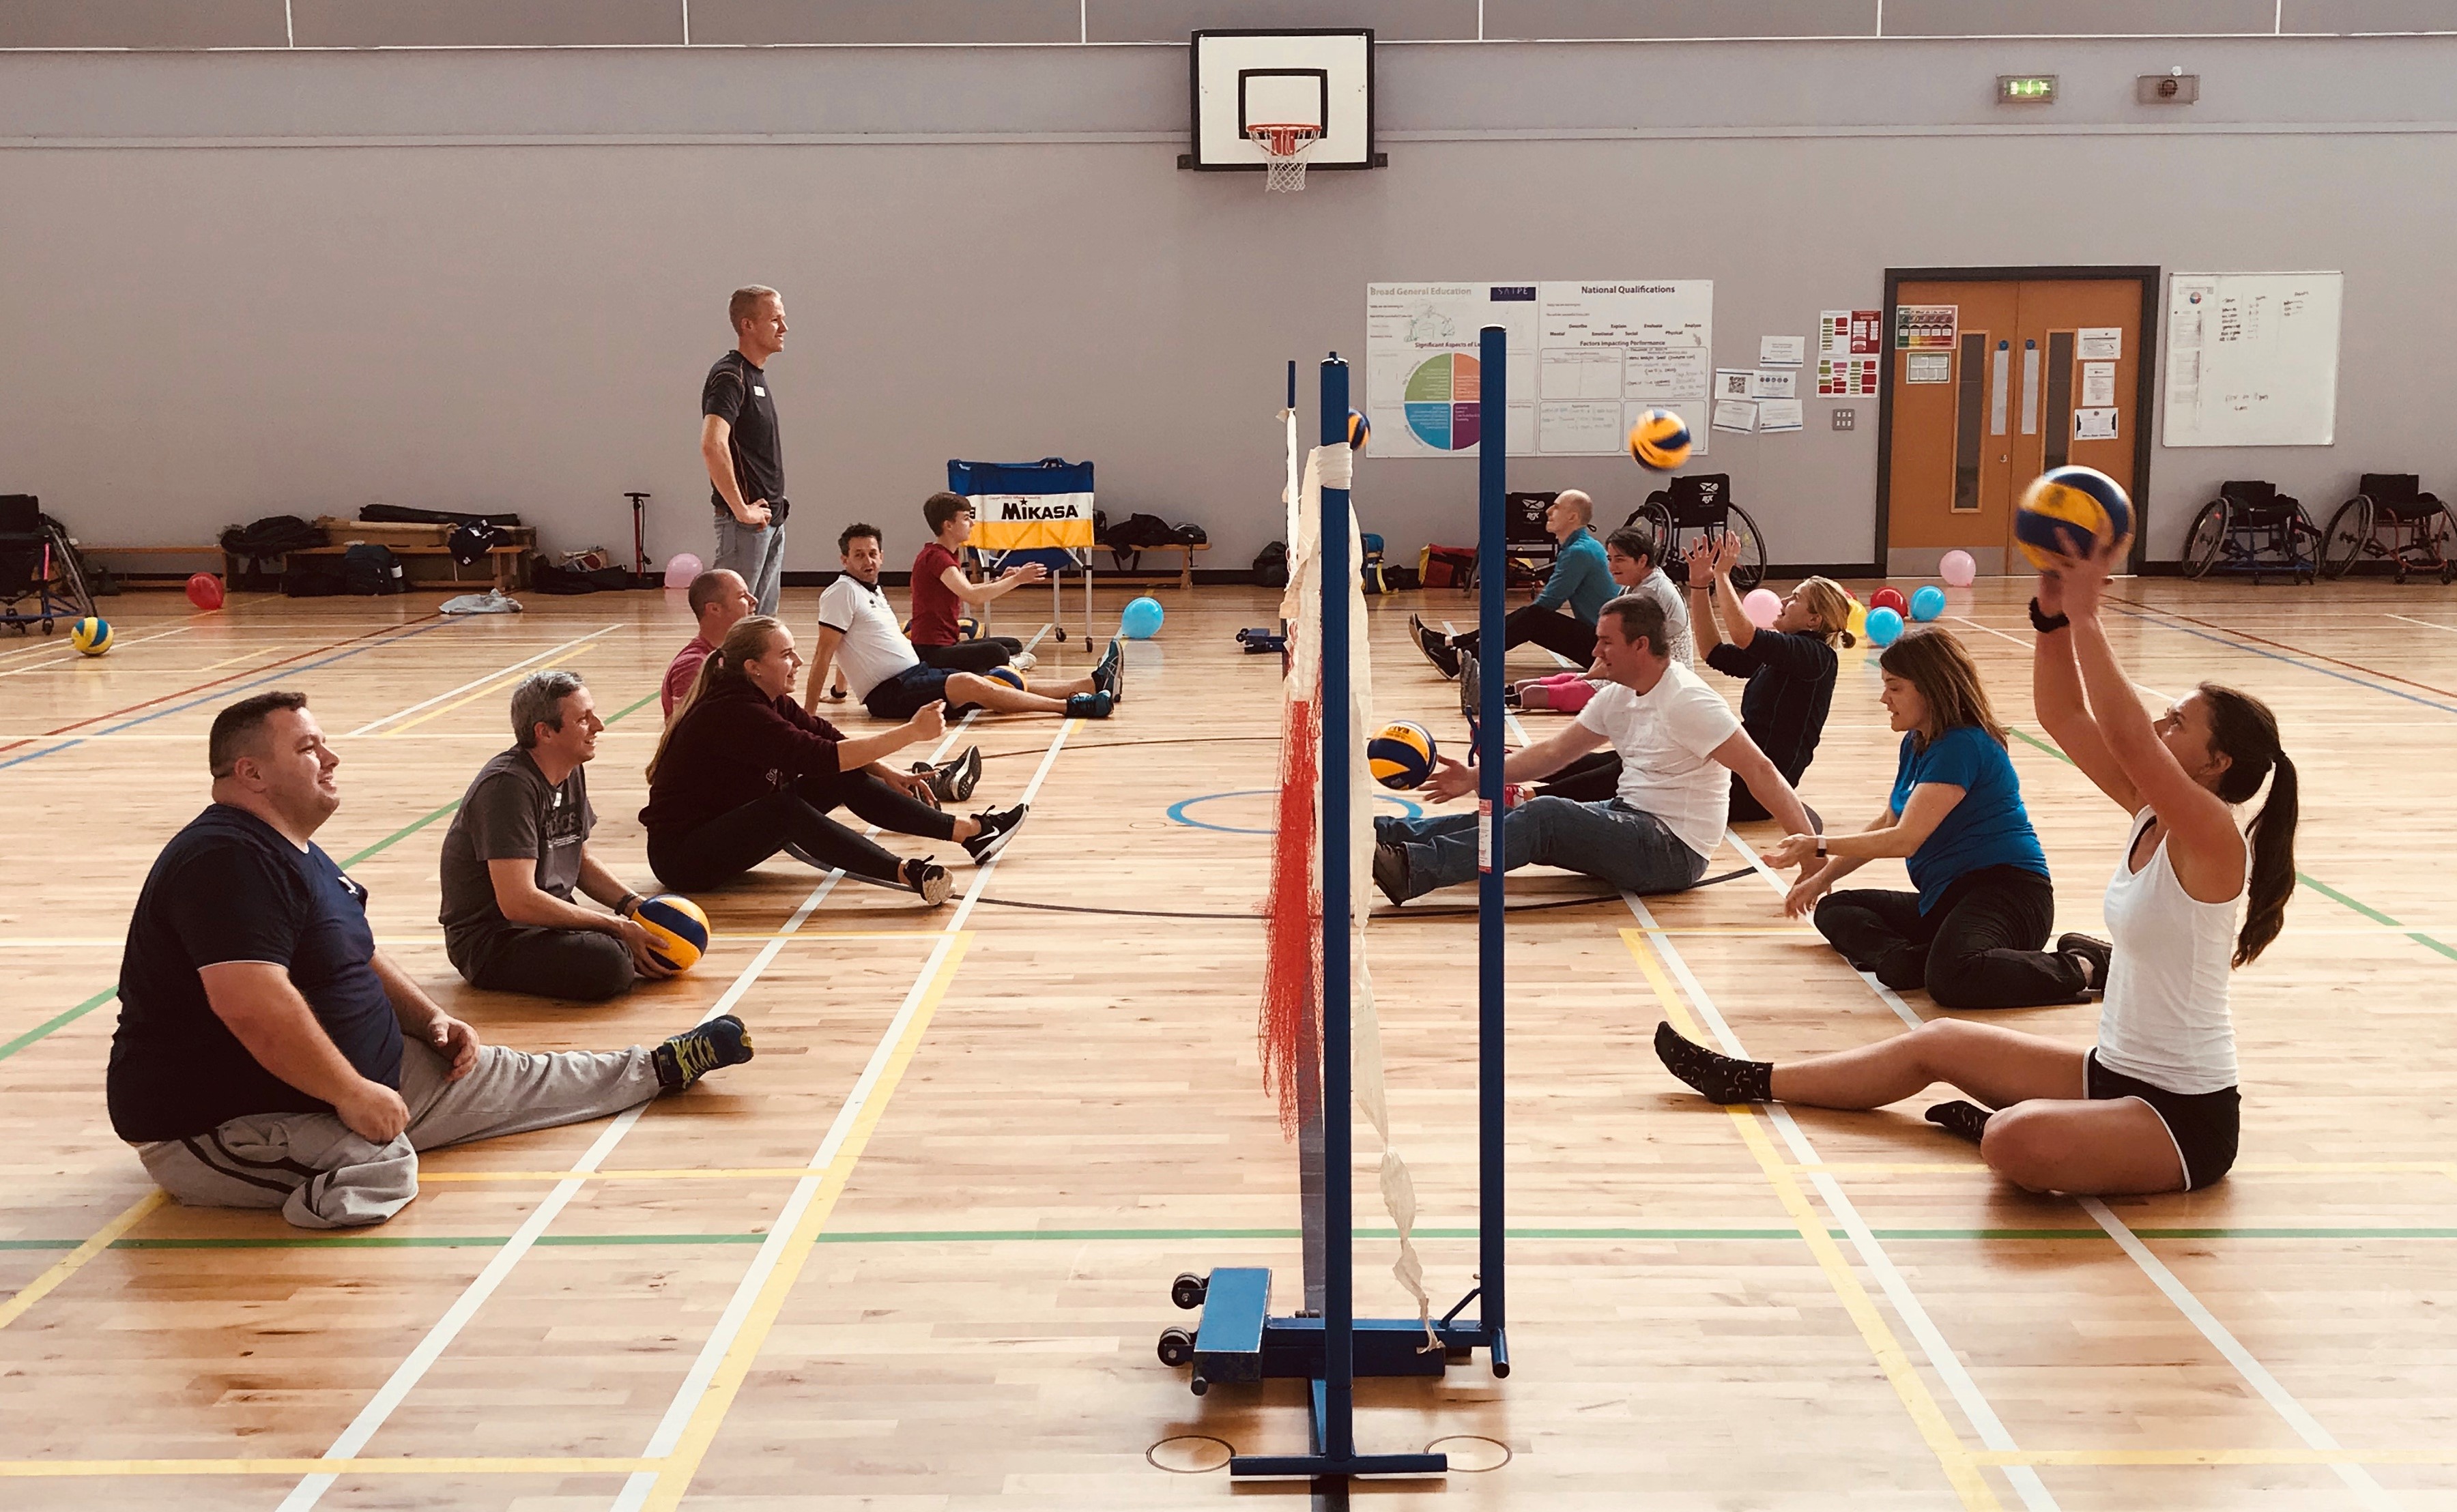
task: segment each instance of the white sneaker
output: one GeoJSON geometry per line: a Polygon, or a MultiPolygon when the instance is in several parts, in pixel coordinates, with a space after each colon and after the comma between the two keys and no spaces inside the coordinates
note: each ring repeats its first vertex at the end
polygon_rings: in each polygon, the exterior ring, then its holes
{"type": "Polygon", "coordinates": [[[1038,665],[1037,656],[1029,650],[1016,653],[1010,657],[1009,664],[1021,672],[1028,672],[1038,665]]]}

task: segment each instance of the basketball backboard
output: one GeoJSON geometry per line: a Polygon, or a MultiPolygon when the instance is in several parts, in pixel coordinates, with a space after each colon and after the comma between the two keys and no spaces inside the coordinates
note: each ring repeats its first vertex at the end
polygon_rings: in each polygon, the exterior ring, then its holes
{"type": "Polygon", "coordinates": [[[1385,157],[1374,150],[1373,32],[1370,30],[1321,29],[1290,31],[1236,30],[1197,31],[1190,35],[1193,152],[1179,158],[1182,169],[1263,172],[1268,156],[1247,133],[1262,124],[1320,127],[1323,137],[1307,154],[1313,169],[1361,169],[1384,166],[1385,157]]]}

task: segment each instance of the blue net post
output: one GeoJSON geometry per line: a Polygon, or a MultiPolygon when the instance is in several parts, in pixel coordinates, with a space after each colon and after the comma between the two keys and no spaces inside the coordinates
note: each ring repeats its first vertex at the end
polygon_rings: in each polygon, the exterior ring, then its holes
{"type": "Polygon", "coordinates": [[[1497,1376],[1508,1374],[1504,1323],[1504,943],[1505,712],[1504,707],[1507,445],[1508,412],[1506,331],[1497,325],[1480,331],[1478,578],[1479,725],[1486,734],[1479,766],[1478,989],[1479,1257],[1480,1313],[1497,1376]]]}
{"type": "MultiPolygon", "coordinates": [[[[1350,491],[1324,486],[1320,490],[1319,580],[1321,586],[1321,823],[1323,892],[1323,1049],[1326,1267],[1324,1409],[1319,1452],[1335,1462],[1353,1458],[1353,1341],[1351,1020],[1350,740],[1350,609],[1348,547],[1350,491]]],[[[1349,398],[1349,367],[1333,354],[1321,366],[1320,394],[1321,445],[1345,443],[1349,398]]]]}

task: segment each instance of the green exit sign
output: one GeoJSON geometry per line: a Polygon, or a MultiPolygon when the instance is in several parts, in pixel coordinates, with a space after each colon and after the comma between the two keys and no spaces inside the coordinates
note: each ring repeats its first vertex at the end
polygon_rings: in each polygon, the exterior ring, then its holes
{"type": "Polygon", "coordinates": [[[2057,76],[2053,74],[2039,75],[1997,75],[1997,98],[2000,103],[2053,103],[2057,93],[2057,76]]]}

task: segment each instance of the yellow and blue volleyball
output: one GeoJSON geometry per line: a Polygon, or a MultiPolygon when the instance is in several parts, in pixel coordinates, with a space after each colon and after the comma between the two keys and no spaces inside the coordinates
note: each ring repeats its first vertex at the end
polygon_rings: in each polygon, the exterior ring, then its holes
{"type": "Polygon", "coordinates": [[[101,656],[111,648],[114,631],[108,622],[97,617],[85,617],[76,621],[72,627],[71,641],[75,649],[88,656],[101,656]]]}
{"type": "Polygon", "coordinates": [[[1628,433],[1628,444],[1632,458],[1641,466],[1654,471],[1671,471],[1684,464],[1691,453],[1692,436],[1684,419],[1671,410],[1647,409],[1640,415],[1628,433]]]}
{"type": "Polygon", "coordinates": [[[2051,470],[2034,480],[2024,492],[2017,505],[2013,529],[2016,544],[2034,567],[2044,571],[2053,568],[2052,555],[2085,559],[2132,530],[2133,509],[2126,490],[2112,478],[2090,467],[2071,465],[2051,470]]]}
{"type": "Polygon", "coordinates": [[[1352,408],[1347,417],[1347,441],[1354,451],[1362,451],[1366,449],[1370,440],[1370,424],[1364,415],[1352,408]]]}
{"type": "Polygon", "coordinates": [[[1419,724],[1402,721],[1386,725],[1372,738],[1367,746],[1368,765],[1375,781],[1386,787],[1403,790],[1419,787],[1431,773],[1436,748],[1433,734],[1419,724]]]}
{"type": "Polygon", "coordinates": [[[701,909],[686,896],[669,893],[652,896],[639,905],[633,917],[649,936],[650,956],[676,971],[688,971],[706,954],[711,936],[709,922],[701,909]]]}
{"type": "Polygon", "coordinates": [[[1025,676],[1012,665],[1001,664],[988,669],[983,675],[990,680],[998,682],[1019,690],[1023,690],[1025,686],[1025,676]]]}

